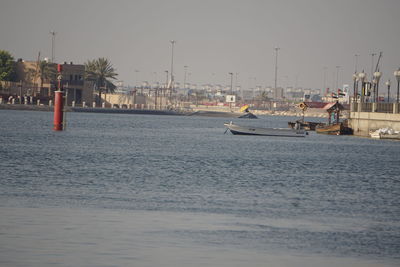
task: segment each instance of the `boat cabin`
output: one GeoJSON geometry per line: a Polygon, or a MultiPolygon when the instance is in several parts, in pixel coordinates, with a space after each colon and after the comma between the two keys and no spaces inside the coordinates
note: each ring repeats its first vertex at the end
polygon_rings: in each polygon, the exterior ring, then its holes
{"type": "Polygon", "coordinates": [[[327,110],[328,114],[328,123],[329,125],[334,124],[338,124],[340,119],[340,112],[344,110],[344,108],[337,100],[336,102],[327,104],[327,105],[323,108],[327,110]]]}

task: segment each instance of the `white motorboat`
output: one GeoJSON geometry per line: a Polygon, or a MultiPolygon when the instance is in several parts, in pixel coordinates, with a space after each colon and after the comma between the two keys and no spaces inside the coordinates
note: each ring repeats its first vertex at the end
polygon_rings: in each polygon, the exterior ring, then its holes
{"type": "Polygon", "coordinates": [[[244,126],[238,125],[231,122],[230,123],[226,123],[223,125],[229,129],[232,134],[237,135],[249,135],[272,136],[295,137],[304,137],[309,133],[303,129],[280,128],[264,128],[260,127],[244,126]]]}

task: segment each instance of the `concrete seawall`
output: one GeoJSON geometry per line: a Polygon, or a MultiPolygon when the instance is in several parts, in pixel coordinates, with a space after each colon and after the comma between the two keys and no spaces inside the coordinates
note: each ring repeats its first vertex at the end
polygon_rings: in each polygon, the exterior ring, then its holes
{"type": "Polygon", "coordinates": [[[393,130],[400,131],[400,114],[387,113],[365,112],[350,112],[349,126],[354,129],[354,135],[365,136],[369,136],[369,131],[374,131],[381,128],[392,128],[393,130]]]}

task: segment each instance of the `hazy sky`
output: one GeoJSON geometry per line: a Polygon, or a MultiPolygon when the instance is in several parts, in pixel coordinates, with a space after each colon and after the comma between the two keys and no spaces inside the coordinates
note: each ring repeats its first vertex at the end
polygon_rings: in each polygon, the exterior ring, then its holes
{"type": "Polygon", "coordinates": [[[321,88],[324,84],[324,67],[326,67],[326,84],[331,87],[336,81],[336,66],[339,66],[339,84],[346,83],[352,84],[351,77],[355,69],[355,54],[359,54],[358,69],[365,69],[369,76],[371,71],[371,53],[383,51],[381,69],[383,73],[383,82],[389,78],[394,81],[393,71],[400,66],[400,0],[394,0],[257,0],[169,0],[98,1],[94,0],[65,1],[53,0],[0,0],[0,49],[11,51],[14,57],[35,61],[40,50],[42,57],[51,57],[51,36],[48,31],[56,31],[55,57],[57,62],[71,61],[82,64],[89,59],[104,57],[110,59],[119,74],[119,79],[130,85],[144,81],[165,81],[165,70],[170,70],[171,58],[171,40],[176,40],[174,62],[175,80],[182,83],[184,72],[184,64],[188,66],[187,82],[200,84],[209,83],[230,84],[229,72],[238,73],[238,83],[244,87],[259,85],[274,85],[275,46],[280,47],[278,59],[278,86],[295,86],[321,88]]]}

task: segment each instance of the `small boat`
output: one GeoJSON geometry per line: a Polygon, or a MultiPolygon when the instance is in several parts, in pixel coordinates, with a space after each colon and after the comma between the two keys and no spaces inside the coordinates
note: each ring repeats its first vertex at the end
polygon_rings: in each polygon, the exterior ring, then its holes
{"type": "Polygon", "coordinates": [[[245,113],[245,114],[238,117],[239,118],[255,119],[259,118],[258,117],[252,113],[250,112],[249,112],[245,113]]]}
{"type": "Polygon", "coordinates": [[[323,108],[326,109],[328,113],[328,124],[324,125],[317,126],[316,128],[316,132],[320,134],[339,135],[352,135],[353,133],[353,129],[348,126],[348,121],[346,120],[342,122],[340,120],[340,112],[345,108],[337,101],[329,104],[323,108]]]}
{"type": "Polygon", "coordinates": [[[244,112],[245,114],[238,117],[239,118],[255,119],[259,118],[258,117],[249,111],[249,106],[247,105],[245,105],[240,108],[240,112],[244,112]]]}
{"type": "Polygon", "coordinates": [[[292,121],[288,122],[288,124],[289,128],[296,129],[294,128],[300,127],[300,129],[304,129],[308,131],[315,131],[316,127],[324,125],[324,123],[318,122],[314,122],[306,121],[304,120],[305,112],[308,108],[310,104],[310,103],[303,102],[298,105],[298,106],[302,111],[302,119],[297,120],[293,122],[292,121]]]}
{"type": "Polygon", "coordinates": [[[294,137],[305,137],[308,133],[303,129],[278,128],[265,128],[259,127],[243,126],[235,124],[234,125],[231,121],[230,123],[225,123],[224,125],[227,129],[228,130],[229,129],[232,134],[237,135],[250,135],[269,136],[273,136],[294,137]]]}

